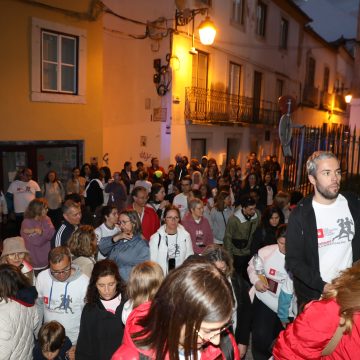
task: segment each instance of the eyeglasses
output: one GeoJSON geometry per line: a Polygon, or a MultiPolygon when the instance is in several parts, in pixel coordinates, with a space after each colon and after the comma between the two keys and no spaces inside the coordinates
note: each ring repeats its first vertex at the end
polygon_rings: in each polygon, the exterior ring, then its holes
{"type": "Polygon", "coordinates": [[[25,255],[25,253],[24,252],[21,252],[17,253],[9,254],[7,255],[10,260],[20,259],[24,259],[25,255]]]}
{"type": "Polygon", "coordinates": [[[179,221],[179,217],[173,216],[175,217],[171,217],[169,216],[164,219],[175,221],[179,221]]]}
{"type": "Polygon", "coordinates": [[[201,329],[201,327],[199,330],[195,330],[198,336],[203,343],[211,342],[212,340],[218,336],[219,336],[227,330],[232,327],[233,323],[233,321],[231,321],[223,327],[215,332],[210,336],[206,338],[200,333],[201,329]]]}
{"type": "Polygon", "coordinates": [[[71,272],[71,265],[68,266],[68,267],[62,270],[56,271],[50,270],[50,273],[55,276],[58,275],[64,275],[68,273],[70,270],[71,272]]]}
{"type": "Polygon", "coordinates": [[[125,225],[130,222],[132,221],[128,220],[123,221],[125,220],[123,220],[118,222],[120,223],[119,224],[121,225],[125,225]]]}

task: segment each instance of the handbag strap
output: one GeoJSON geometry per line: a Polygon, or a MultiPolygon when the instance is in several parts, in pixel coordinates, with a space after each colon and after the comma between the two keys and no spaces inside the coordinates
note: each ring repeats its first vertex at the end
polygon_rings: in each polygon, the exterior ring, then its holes
{"type": "Polygon", "coordinates": [[[321,354],[323,356],[327,356],[331,354],[333,352],[340,341],[342,337],[345,330],[345,323],[343,318],[341,317],[340,316],[340,321],[338,326],[334,334],[329,342],[323,350],[321,354]]]}

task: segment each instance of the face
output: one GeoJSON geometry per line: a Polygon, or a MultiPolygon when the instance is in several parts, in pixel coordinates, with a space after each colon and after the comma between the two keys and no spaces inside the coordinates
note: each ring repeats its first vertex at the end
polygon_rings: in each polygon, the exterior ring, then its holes
{"type": "Polygon", "coordinates": [[[175,230],[177,227],[179,223],[179,219],[180,220],[178,212],[175,210],[169,210],[166,215],[165,219],[166,229],[169,230],[175,230]]]}
{"type": "Polygon", "coordinates": [[[182,180],[181,182],[181,186],[182,190],[184,193],[188,193],[191,189],[191,186],[190,181],[186,180],[182,180]]]}
{"type": "Polygon", "coordinates": [[[194,173],[194,182],[198,184],[199,182],[200,184],[201,179],[200,174],[196,173],[195,175],[194,173]]]}
{"type": "Polygon", "coordinates": [[[175,174],[172,170],[171,172],[168,172],[168,176],[169,180],[173,180],[175,178],[175,174]]]}
{"type": "Polygon", "coordinates": [[[202,203],[197,203],[199,204],[196,204],[195,208],[191,209],[191,212],[195,220],[196,219],[200,219],[203,215],[204,211],[204,207],[202,203]]]}
{"type": "Polygon", "coordinates": [[[132,234],[133,232],[133,224],[132,224],[130,219],[127,215],[123,214],[121,214],[119,218],[119,222],[121,231],[125,233],[126,234],[132,234]]]}
{"type": "Polygon", "coordinates": [[[229,173],[229,174],[231,177],[235,177],[235,168],[230,168],[229,173]]]}
{"type": "Polygon", "coordinates": [[[41,215],[42,217],[46,216],[48,211],[48,207],[46,206],[44,206],[41,211],[41,215]]]}
{"type": "Polygon", "coordinates": [[[48,175],[48,179],[50,182],[54,182],[55,180],[55,173],[54,172],[50,172],[48,175]]]}
{"type": "Polygon", "coordinates": [[[160,202],[164,200],[166,193],[165,194],[165,189],[162,187],[159,191],[155,196],[156,201],[159,201],[160,202]]]}
{"type": "Polygon", "coordinates": [[[30,169],[26,169],[22,176],[22,180],[25,182],[27,182],[31,180],[32,178],[32,170],[30,169]]]}
{"type": "Polygon", "coordinates": [[[229,326],[229,320],[225,321],[219,322],[207,322],[203,321],[201,324],[200,329],[197,331],[198,335],[197,344],[199,349],[203,346],[208,343],[210,343],[216,346],[220,344],[221,333],[225,331],[229,326]]]}
{"type": "Polygon", "coordinates": [[[58,281],[63,282],[65,281],[70,277],[71,273],[71,263],[70,259],[66,256],[64,256],[64,258],[59,262],[55,264],[51,262],[50,263],[50,271],[53,277],[54,276],[58,281]]]}
{"type": "Polygon", "coordinates": [[[139,191],[136,196],[133,196],[134,201],[137,205],[141,207],[145,207],[146,203],[148,199],[148,195],[146,191],[139,191]]]}
{"type": "Polygon", "coordinates": [[[321,199],[328,200],[334,200],[337,198],[340,188],[341,174],[341,170],[337,159],[332,158],[328,159],[324,159],[317,162],[317,170],[315,176],[309,175],[309,180],[314,186],[315,193],[316,197],[321,199]]]}
{"type": "Polygon", "coordinates": [[[74,177],[76,177],[80,176],[80,169],[75,169],[73,172],[74,177]]]}
{"type": "Polygon", "coordinates": [[[117,282],[114,275],[106,275],[108,276],[99,277],[96,283],[96,287],[98,291],[101,298],[105,300],[110,300],[114,298],[116,294],[116,290],[117,282]]]}
{"type": "Polygon", "coordinates": [[[106,218],[106,222],[111,225],[115,225],[118,222],[119,218],[118,210],[116,209],[112,209],[112,210],[108,217],[107,215],[105,218],[106,218]]]}
{"type": "Polygon", "coordinates": [[[226,274],[227,270],[227,266],[225,262],[223,261],[216,261],[214,264],[219,270],[225,274],[226,274]]]}
{"type": "Polygon", "coordinates": [[[267,174],[266,174],[264,179],[266,183],[270,183],[271,181],[271,175],[267,174]]]}
{"type": "Polygon", "coordinates": [[[207,188],[206,186],[202,186],[201,185],[200,190],[202,197],[206,197],[207,195],[207,188]]]}
{"type": "Polygon", "coordinates": [[[279,225],[280,217],[278,213],[273,213],[269,220],[269,224],[273,227],[277,227],[279,225]]]}
{"type": "Polygon", "coordinates": [[[89,166],[87,164],[84,168],[84,173],[89,176],[91,172],[91,170],[89,166]]]}
{"type": "Polygon", "coordinates": [[[285,249],[286,240],[285,237],[281,237],[277,239],[277,243],[279,248],[279,251],[283,254],[285,254],[286,247],[285,249]]]}
{"type": "Polygon", "coordinates": [[[23,252],[19,252],[21,253],[15,253],[7,255],[6,259],[8,264],[16,266],[16,267],[20,267],[25,256],[25,253],[23,252]]]}
{"type": "Polygon", "coordinates": [[[63,216],[69,223],[73,225],[77,225],[81,223],[80,222],[82,216],[80,207],[70,207],[67,212],[63,214],[63,216]]]}
{"type": "Polygon", "coordinates": [[[231,198],[232,197],[228,196],[224,199],[224,204],[226,207],[230,207],[231,205],[231,198]]]}
{"type": "Polygon", "coordinates": [[[113,178],[114,176],[114,181],[118,182],[119,180],[120,182],[120,174],[118,173],[114,173],[113,178]]]}
{"type": "Polygon", "coordinates": [[[51,360],[56,359],[56,358],[58,355],[60,351],[60,349],[53,352],[47,351],[42,351],[43,356],[48,360],[51,360]]]}
{"type": "Polygon", "coordinates": [[[254,175],[250,175],[249,178],[249,182],[250,186],[252,186],[256,185],[256,177],[254,175]]]}
{"type": "Polygon", "coordinates": [[[256,211],[255,212],[256,206],[257,205],[251,205],[249,206],[248,206],[244,208],[243,209],[243,213],[248,216],[254,216],[256,211]]]}
{"type": "Polygon", "coordinates": [[[159,167],[159,160],[156,158],[155,158],[152,163],[153,167],[155,168],[159,167]]]}

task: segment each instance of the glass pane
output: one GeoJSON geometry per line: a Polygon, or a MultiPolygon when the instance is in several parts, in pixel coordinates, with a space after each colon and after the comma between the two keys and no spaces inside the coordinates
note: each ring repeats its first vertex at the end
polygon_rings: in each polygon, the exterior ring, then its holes
{"type": "Polygon", "coordinates": [[[75,65],[75,56],[76,42],[74,38],[62,37],[61,42],[61,53],[62,63],[68,64],[75,65]]]}
{"type": "Polygon", "coordinates": [[[2,152],[3,180],[4,188],[2,189],[6,192],[10,184],[13,180],[18,170],[19,170],[29,165],[28,164],[27,153],[22,151],[18,152],[13,151],[9,152],[2,152]]]}
{"type": "Polygon", "coordinates": [[[45,63],[43,63],[43,90],[52,90],[56,91],[57,89],[57,64],[45,63]]]}
{"type": "Polygon", "coordinates": [[[64,185],[66,182],[71,176],[71,169],[77,165],[77,161],[78,155],[76,146],[70,146],[68,147],[41,147],[37,148],[37,169],[38,177],[41,184],[48,171],[55,170],[58,174],[59,178],[64,185]]]}
{"type": "Polygon", "coordinates": [[[75,93],[76,90],[75,85],[75,67],[63,65],[61,68],[62,69],[61,76],[61,91],[63,91],[75,93]]]}
{"type": "Polygon", "coordinates": [[[57,62],[58,55],[57,54],[57,35],[45,33],[43,33],[43,60],[52,61],[57,62]]]}

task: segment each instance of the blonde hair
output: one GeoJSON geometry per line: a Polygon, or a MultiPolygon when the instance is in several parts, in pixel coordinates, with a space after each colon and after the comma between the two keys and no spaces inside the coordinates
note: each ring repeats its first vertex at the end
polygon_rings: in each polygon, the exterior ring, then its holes
{"type": "Polygon", "coordinates": [[[323,293],[323,299],[329,299],[334,298],[340,307],[339,314],[343,321],[345,326],[345,333],[349,333],[352,328],[354,315],[360,311],[360,261],[357,261],[352,267],[341,272],[341,275],[333,280],[327,291],[323,293]]]}
{"type": "Polygon", "coordinates": [[[133,301],[133,309],[145,302],[153,299],[162,282],[164,278],[164,274],[162,269],[159,264],[151,261],[146,261],[139,264],[133,268],[130,274],[129,281],[127,285],[127,290],[129,298],[133,301]]]}
{"type": "Polygon", "coordinates": [[[70,250],[71,254],[77,257],[81,256],[88,257],[93,256],[96,252],[97,248],[96,241],[96,237],[93,226],[87,225],[81,225],[72,235],[69,239],[67,244],[70,250]]]}

